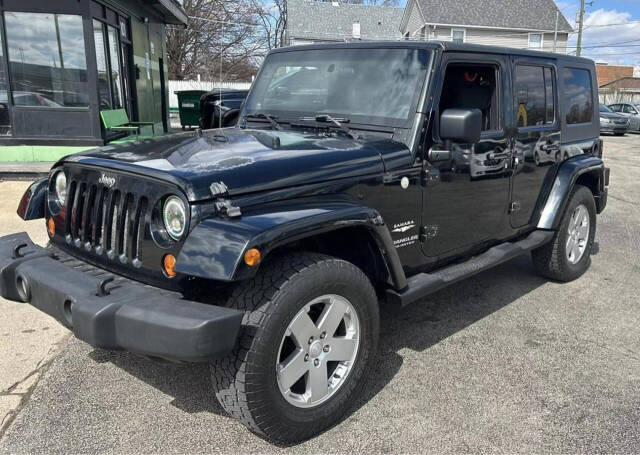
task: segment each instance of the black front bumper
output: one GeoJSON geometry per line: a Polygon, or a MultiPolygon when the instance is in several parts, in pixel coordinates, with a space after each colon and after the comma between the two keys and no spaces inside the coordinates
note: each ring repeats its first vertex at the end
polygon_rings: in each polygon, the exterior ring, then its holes
{"type": "Polygon", "coordinates": [[[115,277],[105,273],[95,276],[66,265],[54,251],[35,245],[25,232],[0,238],[0,295],[9,300],[27,302],[53,317],[73,331],[75,336],[95,347],[113,350],[126,350],[150,356],[179,361],[207,361],[225,354],[232,350],[235,345],[243,314],[237,310],[181,299],[179,295],[170,295],[158,289],[126,280],[108,281],[115,277]]]}

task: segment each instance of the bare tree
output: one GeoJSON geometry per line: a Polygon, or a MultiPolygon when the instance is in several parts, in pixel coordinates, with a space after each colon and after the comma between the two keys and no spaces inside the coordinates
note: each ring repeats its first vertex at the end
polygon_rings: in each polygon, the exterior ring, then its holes
{"type": "Polygon", "coordinates": [[[259,55],[263,53],[264,43],[260,35],[256,30],[261,11],[252,0],[184,0],[182,5],[189,19],[186,27],[169,27],[167,34],[167,49],[169,60],[169,76],[173,79],[194,79],[199,75],[206,79],[215,80],[222,78],[226,80],[250,80],[257,70],[259,55]]]}
{"type": "Polygon", "coordinates": [[[286,0],[252,0],[254,7],[258,12],[259,33],[263,35],[265,46],[265,50],[269,50],[286,45],[287,5],[286,0]]]}

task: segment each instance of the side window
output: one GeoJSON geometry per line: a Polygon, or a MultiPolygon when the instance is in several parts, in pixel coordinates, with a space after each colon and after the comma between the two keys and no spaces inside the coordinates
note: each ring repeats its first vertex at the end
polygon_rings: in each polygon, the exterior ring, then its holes
{"type": "Polygon", "coordinates": [[[553,72],[552,68],[544,67],[545,89],[545,94],[546,116],[546,123],[553,123],[555,119],[555,92],[553,72]]]}
{"type": "Polygon", "coordinates": [[[633,114],[637,114],[637,112],[635,108],[633,106],[629,105],[624,105],[624,112],[626,113],[633,114]]]}
{"type": "Polygon", "coordinates": [[[555,117],[555,106],[554,95],[553,74],[551,69],[546,67],[530,65],[517,65],[515,73],[515,91],[517,103],[517,127],[541,126],[553,124],[555,117]]]}
{"type": "Polygon", "coordinates": [[[621,107],[619,104],[615,104],[608,107],[615,112],[619,112],[621,111],[621,107]]]}
{"type": "Polygon", "coordinates": [[[564,83],[563,92],[564,113],[568,124],[586,123],[591,122],[593,114],[593,93],[592,88],[591,75],[589,71],[584,69],[570,68],[565,68],[562,73],[563,83],[564,83]]]}
{"type": "Polygon", "coordinates": [[[499,90],[499,74],[498,67],[490,64],[474,64],[452,63],[447,66],[439,105],[440,113],[449,108],[478,109],[482,112],[483,120],[482,131],[496,131],[501,129],[502,114],[500,109],[499,90]]]}

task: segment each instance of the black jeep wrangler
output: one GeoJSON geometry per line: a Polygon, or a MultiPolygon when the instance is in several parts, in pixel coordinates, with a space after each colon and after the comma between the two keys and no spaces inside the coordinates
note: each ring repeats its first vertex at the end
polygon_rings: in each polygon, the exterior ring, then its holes
{"type": "Polygon", "coordinates": [[[449,43],[408,41],[300,46],[270,52],[244,104],[237,127],[185,133],[73,155],[55,164],[48,179],[35,182],[22,198],[17,211],[23,219],[44,218],[51,242],[46,249],[33,244],[24,232],[0,238],[0,294],[7,299],[26,302],[51,315],[92,346],[184,362],[210,362],[215,394],[223,407],[253,431],[274,441],[293,442],[308,438],[337,422],[353,401],[372,367],[378,337],[380,301],[398,307],[419,301],[435,291],[529,251],[538,271],[557,282],[576,279],[588,269],[598,215],[606,205],[609,174],[603,163],[594,62],[557,54],[449,43]]]}

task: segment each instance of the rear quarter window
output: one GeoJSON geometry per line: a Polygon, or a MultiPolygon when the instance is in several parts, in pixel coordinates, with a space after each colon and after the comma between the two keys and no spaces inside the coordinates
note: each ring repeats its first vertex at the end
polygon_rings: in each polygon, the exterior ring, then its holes
{"type": "Polygon", "coordinates": [[[563,87],[564,85],[563,96],[564,112],[567,124],[572,124],[587,123],[591,122],[593,114],[593,102],[591,73],[587,69],[571,68],[564,68],[562,71],[563,87]]]}

